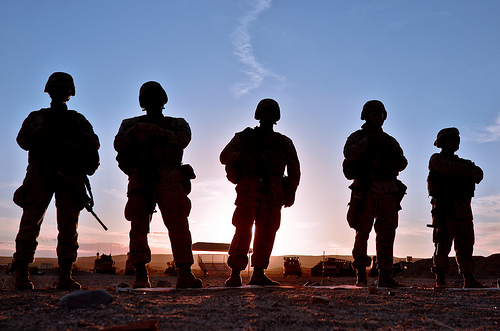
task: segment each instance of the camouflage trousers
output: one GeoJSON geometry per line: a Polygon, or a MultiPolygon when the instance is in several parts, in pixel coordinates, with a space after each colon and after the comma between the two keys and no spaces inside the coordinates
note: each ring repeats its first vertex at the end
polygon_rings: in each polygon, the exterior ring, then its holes
{"type": "MultiPolygon", "coordinates": [[[[434,230],[435,245],[435,250],[433,256],[433,265],[431,271],[434,273],[449,273],[450,269],[450,265],[448,256],[451,250],[452,245],[454,242],[454,247],[456,259],[460,274],[471,273],[474,271],[473,251],[474,240],[474,229],[472,220],[462,220],[449,217],[445,217],[443,221],[445,227],[439,228],[434,230]]],[[[441,223],[436,220],[435,219],[436,224],[441,223]]]]}
{"type": "Polygon", "coordinates": [[[46,171],[42,167],[30,166],[22,185],[14,194],[14,202],[23,208],[23,213],[21,219],[18,233],[16,237],[16,251],[13,258],[17,261],[33,262],[36,249],[38,245],[37,240],[46,211],[54,194],[55,199],[58,233],[56,250],[59,261],[70,262],[75,262],[77,258],[78,242],[77,225],[80,212],[83,208],[82,200],[77,199],[86,196],[84,183],[81,178],[63,178],[46,171]]]}
{"type": "Polygon", "coordinates": [[[189,229],[188,218],[191,208],[191,202],[183,185],[179,182],[159,182],[148,188],[143,187],[133,179],[129,180],[128,199],[125,209],[125,216],[127,220],[131,222],[131,229],[129,233],[130,243],[130,260],[132,264],[141,263],[149,263],[151,260],[151,251],[148,242],[148,234],[150,230],[150,223],[152,213],[157,203],[160,210],[164,223],[167,228],[173,254],[174,260],[177,266],[191,266],[194,262],[191,246],[192,242],[191,234],[189,229]]]}
{"type": "Polygon", "coordinates": [[[274,204],[264,199],[257,199],[253,197],[239,194],[235,211],[233,215],[232,223],[235,227],[235,233],[232,240],[229,251],[228,265],[232,268],[244,270],[248,263],[248,256],[250,245],[252,238],[252,228],[255,223],[255,233],[253,245],[253,250],[251,263],[252,267],[267,269],[274,244],[276,233],[280,226],[281,212],[281,204],[274,204]]]}
{"type": "Polygon", "coordinates": [[[369,234],[374,226],[376,234],[377,269],[391,269],[393,265],[393,248],[398,221],[398,211],[400,207],[396,193],[377,193],[368,191],[360,206],[357,206],[356,224],[355,228],[356,232],[354,246],[352,253],[354,259],[352,267],[357,268],[363,266],[369,266],[371,263],[371,259],[367,254],[367,249],[369,234]]]}

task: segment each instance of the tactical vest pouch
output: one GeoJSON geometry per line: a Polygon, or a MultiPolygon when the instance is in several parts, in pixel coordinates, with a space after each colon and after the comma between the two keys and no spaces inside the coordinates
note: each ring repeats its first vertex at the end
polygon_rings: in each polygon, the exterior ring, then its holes
{"type": "Polygon", "coordinates": [[[346,219],[350,227],[357,230],[359,223],[358,225],[359,215],[361,212],[365,198],[366,191],[358,189],[352,189],[347,215],[346,219]]]}
{"type": "Polygon", "coordinates": [[[350,228],[355,229],[358,227],[358,222],[359,216],[363,202],[363,195],[361,191],[354,191],[354,189],[351,193],[351,201],[349,201],[349,207],[347,210],[347,224],[348,222],[350,228]]]}
{"type": "Polygon", "coordinates": [[[133,153],[131,153],[128,151],[123,151],[118,153],[117,152],[116,161],[118,162],[118,166],[125,174],[130,175],[135,165],[133,153]]]}
{"type": "Polygon", "coordinates": [[[191,183],[191,179],[195,179],[196,177],[194,170],[192,166],[188,164],[185,164],[181,166],[181,171],[183,175],[184,178],[181,182],[184,187],[188,195],[191,191],[192,186],[191,183]]]}
{"type": "Polygon", "coordinates": [[[427,182],[428,192],[429,196],[434,197],[440,196],[439,195],[439,191],[440,189],[437,176],[434,172],[430,171],[427,178],[427,182]]]}
{"type": "Polygon", "coordinates": [[[26,203],[25,190],[24,185],[23,183],[14,193],[13,198],[13,202],[17,205],[22,208],[24,208],[26,203]]]}
{"type": "Polygon", "coordinates": [[[93,175],[98,168],[100,164],[100,160],[99,155],[97,150],[90,150],[86,152],[84,157],[83,164],[85,174],[89,175],[89,176],[93,175]]]}
{"type": "Polygon", "coordinates": [[[293,205],[294,204],[297,187],[291,185],[289,177],[286,176],[282,178],[282,184],[284,192],[284,199],[283,204],[285,207],[289,207],[293,205]]]}
{"type": "Polygon", "coordinates": [[[398,190],[397,197],[398,199],[398,203],[402,203],[401,202],[403,198],[405,194],[406,196],[407,187],[402,181],[398,180],[396,180],[395,183],[398,190]]]}
{"type": "Polygon", "coordinates": [[[361,168],[359,164],[359,162],[353,161],[355,162],[351,162],[346,159],[344,159],[342,165],[343,173],[345,177],[349,180],[358,179],[361,177],[361,168]]]}
{"type": "Polygon", "coordinates": [[[236,161],[236,162],[225,165],[226,176],[229,181],[234,184],[238,184],[243,174],[241,165],[239,161],[236,161]]]}

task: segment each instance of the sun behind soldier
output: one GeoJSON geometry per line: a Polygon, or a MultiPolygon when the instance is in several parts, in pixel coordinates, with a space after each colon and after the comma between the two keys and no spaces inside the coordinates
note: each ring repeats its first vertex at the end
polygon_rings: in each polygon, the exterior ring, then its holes
{"type": "Polygon", "coordinates": [[[224,282],[226,286],[235,287],[243,285],[239,273],[247,267],[249,247],[252,237],[252,228],[255,223],[255,233],[251,265],[255,268],[248,285],[279,285],[279,283],[271,280],[265,275],[264,270],[268,267],[276,233],[280,226],[281,212],[282,206],[289,207],[294,203],[296,189],[299,184],[300,176],[300,166],[296,151],[292,141],[286,136],[274,131],[273,127],[280,118],[280,109],[278,103],[272,99],[263,99],[258,103],[254,118],[259,121],[260,125],[254,128],[247,128],[243,131],[236,134],[220,154],[220,162],[225,165],[228,179],[236,185],[237,198],[235,202],[236,208],[233,215],[232,223],[236,228],[234,236],[230,246],[228,264],[232,270],[231,277],[224,282]],[[284,178],[285,168],[288,176],[284,178]]]}
{"type": "Polygon", "coordinates": [[[130,260],[136,271],[136,277],[133,288],[150,287],[146,264],[151,261],[151,251],[148,244],[148,235],[153,212],[157,204],[168,231],[175,263],[179,269],[179,273],[176,288],[202,288],[202,281],[192,274],[191,267],[194,262],[191,247],[192,241],[188,221],[192,203],[187,196],[191,189],[190,180],[195,178],[194,172],[191,166],[182,164],[183,151],[191,141],[191,131],[187,122],[182,118],[164,116],[162,112],[168,100],[166,92],[158,82],[150,81],[141,86],[139,94],[139,104],[147,114],[123,120],[114,141],[114,149],[118,152],[117,159],[120,169],[127,175],[129,180],[125,213],[126,219],[131,222],[130,239],[130,260]]]}
{"type": "Polygon", "coordinates": [[[407,167],[407,161],[399,144],[394,138],[383,131],[382,126],[387,117],[387,112],[382,102],[374,99],[365,103],[361,113],[361,120],[365,121],[361,129],[356,131],[349,136],[344,147],[344,157],[343,170],[347,179],[354,180],[350,188],[352,192],[347,217],[350,227],[356,230],[354,247],[352,252],[354,260],[353,265],[357,273],[357,286],[367,286],[366,268],[371,264],[371,259],[367,254],[367,242],[373,226],[376,233],[376,262],[379,273],[378,286],[383,287],[396,287],[401,286],[391,276],[393,264],[393,248],[396,231],[398,224],[398,212],[401,208],[400,203],[407,187],[397,179],[398,174],[407,167]]]}
{"type": "Polygon", "coordinates": [[[449,255],[453,241],[459,273],[463,276],[464,282],[463,288],[474,288],[483,287],[473,276],[474,267],[473,254],[474,237],[473,218],[471,202],[475,189],[475,184],[479,184],[483,178],[483,171],[471,161],[459,157],[454,153],[459,149],[460,141],[459,130],[453,127],[440,130],[434,145],[442,149],[440,153],[433,154],[429,161],[428,190],[431,197],[432,213],[433,241],[435,245],[435,250],[433,256],[433,266],[431,270],[436,275],[436,288],[446,287],[445,275],[450,272],[449,255]]]}
{"type": "Polygon", "coordinates": [[[17,137],[17,141],[20,147],[28,151],[28,164],[26,176],[21,187],[14,192],[14,202],[24,209],[16,239],[16,250],[14,260],[17,267],[15,288],[19,290],[34,289],[29,276],[29,264],[33,262],[39,233],[46,210],[53,196],[55,195],[57,214],[58,235],[57,240],[57,252],[60,274],[56,288],[62,290],[77,290],[81,288],[80,284],[72,279],[71,269],[77,258],[78,241],[77,225],[80,212],[90,200],[86,193],[85,183],[88,175],[92,175],[99,167],[99,141],[91,125],[83,115],[73,110],[68,110],[66,103],[75,93],[74,81],[70,74],[55,71],[48,79],[45,88],[51,99],[50,107],[31,112],[24,121],[17,137]]]}

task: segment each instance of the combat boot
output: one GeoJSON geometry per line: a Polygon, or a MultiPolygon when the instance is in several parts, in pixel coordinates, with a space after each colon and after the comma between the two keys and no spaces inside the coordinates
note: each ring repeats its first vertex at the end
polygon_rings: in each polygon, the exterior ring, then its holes
{"type": "Polygon", "coordinates": [[[365,266],[361,266],[356,269],[356,275],[357,279],[355,285],[355,286],[366,287],[367,287],[367,277],[366,268],[365,266]]]}
{"type": "Polygon", "coordinates": [[[15,288],[17,290],[33,290],[34,288],[33,284],[30,279],[29,268],[29,262],[23,261],[16,261],[15,288]]]}
{"type": "Polygon", "coordinates": [[[436,279],[435,288],[438,289],[442,288],[446,288],[446,283],[445,274],[443,273],[436,273],[436,279]]]}
{"type": "Polygon", "coordinates": [[[195,277],[192,272],[191,269],[190,265],[186,266],[179,266],[179,274],[176,286],[176,288],[180,289],[187,288],[200,288],[204,285],[203,284],[201,279],[195,277]]]}
{"type": "Polygon", "coordinates": [[[380,287],[386,287],[390,288],[405,287],[405,285],[399,283],[392,278],[390,269],[380,269],[379,272],[379,277],[377,286],[380,287]]]}
{"type": "Polygon", "coordinates": [[[258,268],[256,267],[248,284],[248,285],[271,286],[279,286],[280,284],[279,282],[271,280],[265,275],[264,270],[263,268],[258,268]]]}
{"type": "Polygon", "coordinates": [[[135,280],[133,284],[133,288],[150,288],[151,286],[149,280],[148,271],[145,263],[136,263],[138,264],[134,264],[136,275],[135,280]]]}
{"type": "Polygon", "coordinates": [[[242,282],[240,274],[241,270],[234,268],[233,267],[230,278],[227,279],[224,284],[227,287],[240,287],[242,286],[242,282]]]}
{"type": "Polygon", "coordinates": [[[474,277],[472,273],[464,273],[463,275],[464,283],[463,288],[485,288],[487,287],[483,285],[477,281],[474,277]]]}
{"type": "Polygon", "coordinates": [[[59,279],[56,285],[56,289],[59,290],[79,290],[81,289],[81,285],[72,278],[72,269],[73,263],[71,262],[60,262],[59,265],[59,279]]]}

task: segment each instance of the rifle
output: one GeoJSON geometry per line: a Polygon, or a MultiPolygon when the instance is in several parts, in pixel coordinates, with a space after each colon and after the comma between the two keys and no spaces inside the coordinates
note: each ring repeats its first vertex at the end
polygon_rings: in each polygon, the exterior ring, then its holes
{"type": "Polygon", "coordinates": [[[443,203],[442,199],[439,204],[434,197],[431,199],[432,211],[431,209],[432,220],[432,224],[427,224],[427,227],[433,228],[433,242],[437,244],[441,242],[442,238],[446,231],[446,223],[445,218],[448,213],[447,212],[450,208],[450,203],[448,200],[443,203]]]}
{"type": "Polygon", "coordinates": [[[86,205],[84,207],[87,211],[91,213],[91,214],[98,222],[103,228],[106,232],[108,229],[105,224],[104,224],[93,210],[94,201],[89,179],[87,176],[84,176],[84,180],[85,186],[89,194],[90,198],[86,205]]]}
{"type": "MultiPolygon", "coordinates": [[[[82,200],[82,204],[86,210],[92,214],[92,215],[99,223],[104,229],[106,232],[108,229],[105,224],[101,221],[97,215],[93,210],[94,201],[93,196],[91,189],[90,182],[87,176],[83,174],[83,179],[85,187],[89,195],[85,194],[80,194],[80,192],[78,192],[78,201],[82,200]]],[[[64,174],[57,170],[57,174],[64,179],[67,180],[67,178],[64,174]]],[[[72,193],[76,195],[76,189],[74,189],[72,193]]]]}

